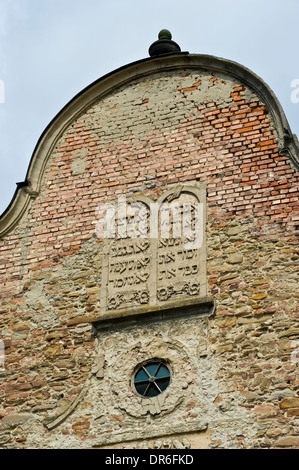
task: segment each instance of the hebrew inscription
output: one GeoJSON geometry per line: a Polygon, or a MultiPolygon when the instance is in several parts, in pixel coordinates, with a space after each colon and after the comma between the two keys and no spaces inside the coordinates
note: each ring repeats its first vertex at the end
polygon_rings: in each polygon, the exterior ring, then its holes
{"type": "Polygon", "coordinates": [[[128,242],[116,240],[110,247],[110,252],[108,257],[107,274],[107,309],[112,310],[140,305],[148,304],[150,295],[151,265],[150,242],[145,240],[131,240],[128,242]]]}
{"type": "Polygon", "coordinates": [[[127,201],[123,198],[115,207],[110,206],[109,219],[105,221],[106,230],[104,239],[101,299],[101,314],[130,311],[132,313],[141,309],[153,309],[168,308],[172,304],[195,299],[206,295],[205,219],[206,215],[205,187],[183,185],[167,191],[155,202],[147,197],[141,196],[127,201]]]}

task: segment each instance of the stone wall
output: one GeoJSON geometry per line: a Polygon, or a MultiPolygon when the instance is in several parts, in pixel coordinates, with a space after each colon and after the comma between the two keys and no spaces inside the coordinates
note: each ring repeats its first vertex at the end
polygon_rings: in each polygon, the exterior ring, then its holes
{"type": "Polygon", "coordinates": [[[5,344],[5,360],[0,369],[0,444],[6,448],[100,448],[105,447],[146,448],[299,448],[298,346],[298,173],[294,164],[279,147],[279,137],[270,108],[253,89],[224,71],[220,73],[181,65],[174,70],[162,70],[115,87],[67,122],[59,136],[52,144],[41,175],[41,186],[17,224],[2,237],[0,245],[0,338],[5,344]],[[179,319],[144,319],[138,324],[130,321],[101,330],[94,327],[100,316],[100,298],[102,275],[103,241],[95,233],[98,205],[116,202],[119,195],[145,195],[154,200],[179,184],[206,184],[206,249],[208,294],[215,307],[211,315],[186,315],[179,319]],[[130,382],[135,365],[152,356],[162,357],[172,365],[172,384],[159,398],[145,400],[135,395],[130,382]]]}

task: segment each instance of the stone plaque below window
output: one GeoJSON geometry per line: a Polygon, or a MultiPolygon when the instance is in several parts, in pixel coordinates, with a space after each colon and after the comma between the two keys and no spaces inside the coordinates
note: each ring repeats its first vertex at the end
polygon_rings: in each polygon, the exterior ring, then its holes
{"type": "Polygon", "coordinates": [[[206,191],[205,185],[180,185],[164,192],[156,201],[142,195],[130,199],[120,198],[114,207],[110,206],[110,218],[106,225],[111,228],[104,238],[100,310],[101,316],[116,316],[175,308],[184,305],[192,305],[206,296],[206,191]]]}

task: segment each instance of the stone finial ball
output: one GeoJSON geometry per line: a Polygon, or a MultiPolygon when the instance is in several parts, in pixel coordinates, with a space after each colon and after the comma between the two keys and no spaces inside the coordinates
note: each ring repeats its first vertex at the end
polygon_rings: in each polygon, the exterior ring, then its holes
{"type": "Polygon", "coordinates": [[[161,39],[167,39],[171,40],[172,38],[172,34],[166,29],[162,29],[159,33],[158,38],[161,39]]]}

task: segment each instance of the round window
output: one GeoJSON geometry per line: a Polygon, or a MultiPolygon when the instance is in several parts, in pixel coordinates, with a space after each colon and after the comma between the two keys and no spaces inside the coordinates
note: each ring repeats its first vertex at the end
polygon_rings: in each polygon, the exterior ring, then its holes
{"type": "Polygon", "coordinates": [[[168,368],[164,362],[155,360],[142,364],[137,370],[134,377],[134,386],[136,391],[140,396],[145,397],[154,397],[161,393],[169,386],[170,382],[170,372],[168,368]]]}

